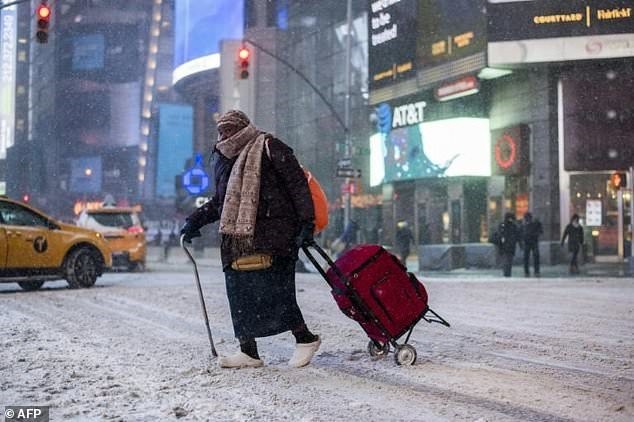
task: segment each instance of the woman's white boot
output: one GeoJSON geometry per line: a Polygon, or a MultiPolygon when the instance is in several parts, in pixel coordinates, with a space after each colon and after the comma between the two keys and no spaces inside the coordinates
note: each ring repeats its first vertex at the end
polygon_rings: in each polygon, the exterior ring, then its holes
{"type": "Polygon", "coordinates": [[[249,356],[241,351],[240,351],[235,354],[230,356],[222,356],[218,358],[218,363],[221,368],[236,368],[255,367],[259,367],[263,366],[263,361],[260,359],[255,359],[249,356]]]}
{"type": "Polygon", "coordinates": [[[321,343],[321,337],[318,336],[317,340],[311,343],[297,343],[295,350],[292,357],[288,363],[289,366],[297,368],[305,366],[309,364],[312,358],[319,348],[321,343]]]}

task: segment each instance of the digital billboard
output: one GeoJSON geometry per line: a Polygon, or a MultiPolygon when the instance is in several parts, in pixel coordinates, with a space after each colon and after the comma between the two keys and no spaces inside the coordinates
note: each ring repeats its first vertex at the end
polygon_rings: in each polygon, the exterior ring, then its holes
{"type": "Polygon", "coordinates": [[[487,12],[489,19],[488,37],[491,42],[512,40],[601,35],[634,32],[634,3],[630,0],[532,0],[509,3],[492,3],[488,5],[487,12]]]}
{"type": "Polygon", "coordinates": [[[243,38],[244,18],[244,0],[176,0],[175,9],[174,46],[174,62],[175,74],[180,79],[190,74],[219,66],[219,42],[224,39],[239,39],[243,38]],[[187,66],[194,61],[198,63],[192,71],[187,71],[187,66]],[[205,61],[201,67],[200,61],[205,61]]]}
{"type": "Polygon", "coordinates": [[[498,64],[506,64],[597,59],[634,56],[634,3],[630,0],[534,0],[530,1],[499,2],[491,3],[487,6],[489,43],[488,48],[489,63],[493,65],[498,64]]]}
{"type": "Polygon", "coordinates": [[[395,128],[386,133],[382,131],[371,136],[370,141],[370,155],[371,165],[370,186],[376,186],[387,182],[423,178],[434,178],[458,176],[491,176],[489,120],[484,118],[460,117],[427,122],[395,128]]]}
{"type": "Polygon", "coordinates": [[[182,174],[187,160],[192,158],[193,152],[192,140],[193,134],[193,111],[190,105],[170,104],[164,103],[159,105],[158,151],[156,185],[156,192],[157,196],[173,197],[176,193],[175,186],[175,176],[182,174]]]}
{"type": "Polygon", "coordinates": [[[72,37],[72,63],[71,67],[73,71],[94,70],[104,68],[105,50],[105,40],[103,34],[94,34],[76,35],[72,37]]]}
{"type": "Polygon", "coordinates": [[[5,7],[0,13],[0,18],[1,22],[0,27],[1,31],[0,36],[0,159],[6,159],[7,149],[14,144],[15,136],[15,101],[16,67],[17,27],[17,5],[5,7]]]}
{"type": "Polygon", "coordinates": [[[525,124],[518,125],[494,130],[491,133],[492,174],[496,175],[505,176],[523,175],[528,171],[530,155],[529,146],[530,131],[529,126],[525,124]]]}
{"type": "Polygon", "coordinates": [[[370,89],[375,89],[389,85],[395,82],[416,76],[416,50],[417,28],[416,15],[418,0],[369,0],[368,30],[369,54],[369,81],[370,89]]]}
{"type": "Polygon", "coordinates": [[[483,53],[486,48],[486,33],[487,27],[485,5],[485,0],[370,0],[368,6],[370,90],[375,90],[405,80],[417,77],[417,72],[467,57],[477,53],[483,53]]]}
{"type": "Polygon", "coordinates": [[[129,41],[140,37],[140,29],[138,24],[108,24],[107,29],[103,25],[89,24],[71,27],[60,35],[60,47],[59,66],[60,76],[68,78],[84,78],[96,81],[119,83],[129,82],[138,80],[142,74],[142,54],[140,54],[139,43],[129,41]]]}
{"type": "Polygon", "coordinates": [[[485,0],[454,0],[450,1],[434,0],[420,0],[418,9],[419,35],[417,49],[418,58],[420,67],[433,66],[465,57],[486,50],[486,29],[485,0]]]}

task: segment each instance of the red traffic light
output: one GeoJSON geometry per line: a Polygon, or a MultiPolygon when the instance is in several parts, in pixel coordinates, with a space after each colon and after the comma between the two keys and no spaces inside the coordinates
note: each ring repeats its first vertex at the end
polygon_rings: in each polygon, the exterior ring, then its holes
{"type": "Polygon", "coordinates": [[[48,35],[49,23],[51,15],[51,8],[43,1],[38,7],[36,13],[37,23],[37,27],[36,38],[39,43],[48,43],[48,35]]]}
{"type": "Polygon", "coordinates": [[[51,11],[49,6],[45,4],[40,4],[39,8],[38,6],[37,14],[40,19],[44,19],[48,20],[50,17],[51,11]]]}
{"type": "Polygon", "coordinates": [[[238,72],[240,79],[247,79],[249,76],[249,66],[250,50],[243,46],[238,49],[238,72]]]}
{"type": "Polygon", "coordinates": [[[239,49],[238,57],[242,60],[246,60],[249,58],[250,54],[249,50],[247,48],[243,47],[239,49]]]}

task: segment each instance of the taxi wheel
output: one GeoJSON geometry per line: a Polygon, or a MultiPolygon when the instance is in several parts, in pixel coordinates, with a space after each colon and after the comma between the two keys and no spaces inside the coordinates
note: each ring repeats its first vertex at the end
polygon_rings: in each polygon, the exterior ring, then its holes
{"type": "Polygon", "coordinates": [[[39,289],[44,283],[44,281],[21,281],[23,282],[18,282],[18,284],[23,290],[28,291],[34,291],[39,289]]]}
{"type": "Polygon", "coordinates": [[[65,265],[66,279],[70,288],[74,289],[84,287],[92,287],[95,283],[98,275],[98,262],[93,251],[90,248],[84,247],[72,251],[68,256],[65,265]]]}

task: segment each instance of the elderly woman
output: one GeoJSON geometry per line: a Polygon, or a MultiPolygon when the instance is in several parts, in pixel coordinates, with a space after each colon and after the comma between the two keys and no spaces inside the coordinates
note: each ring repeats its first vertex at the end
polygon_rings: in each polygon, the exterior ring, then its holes
{"type": "Polygon", "coordinates": [[[219,136],[214,148],[215,159],[215,192],[212,198],[189,216],[180,232],[186,242],[200,235],[199,229],[205,225],[220,220],[219,231],[221,235],[221,257],[235,335],[240,343],[240,353],[219,358],[219,366],[225,368],[258,367],[264,365],[258,354],[256,338],[291,331],[296,340],[296,348],[288,364],[293,367],[301,367],[308,364],[319,347],[322,340],[308,330],[296,300],[295,291],[295,266],[299,248],[312,240],[314,225],[314,208],[306,178],[291,148],[278,139],[255,128],[243,111],[231,110],[220,117],[217,124],[219,136]]]}

